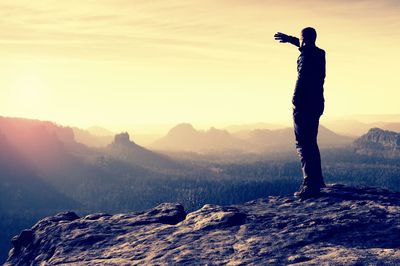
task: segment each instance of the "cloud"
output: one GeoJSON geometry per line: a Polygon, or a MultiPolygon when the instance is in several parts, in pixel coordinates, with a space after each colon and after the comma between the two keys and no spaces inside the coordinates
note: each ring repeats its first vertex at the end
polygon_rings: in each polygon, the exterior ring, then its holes
{"type": "MultiPolygon", "coordinates": [[[[335,23],[344,23],[353,31],[371,32],[381,35],[399,33],[398,10],[400,6],[397,1],[373,1],[369,0],[343,1],[288,1],[234,0],[211,1],[179,0],[164,1],[160,0],[149,1],[141,0],[102,0],[70,1],[51,0],[31,1],[14,0],[0,2],[1,33],[0,46],[7,52],[18,52],[25,53],[30,51],[29,47],[36,44],[43,45],[42,53],[49,51],[49,47],[53,47],[70,55],[80,48],[81,52],[76,53],[77,57],[90,53],[97,53],[96,48],[106,52],[97,56],[120,56],[127,53],[133,56],[142,57],[151,56],[154,52],[160,57],[184,57],[191,53],[200,57],[219,59],[224,62],[230,58],[240,58],[244,60],[257,60],[261,51],[273,43],[272,35],[274,30],[285,29],[296,32],[307,23],[325,25],[324,31],[338,32],[335,23]],[[10,47],[14,42],[16,47],[10,47]],[[27,47],[23,47],[24,42],[27,47]]],[[[39,48],[31,51],[37,53],[39,48]]]]}

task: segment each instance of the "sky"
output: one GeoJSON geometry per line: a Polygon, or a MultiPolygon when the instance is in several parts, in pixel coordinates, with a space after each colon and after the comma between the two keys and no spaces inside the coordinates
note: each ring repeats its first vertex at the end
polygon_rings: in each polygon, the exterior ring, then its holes
{"type": "Polygon", "coordinates": [[[299,52],[293,45],[277,43],[272,36],[278,31],[297,36],[303,27],[310,26],[316,28],[318,33],[317,45],[326,51],[327,75],[325,82],[326,118],[358,114],[399,114],[400,78],[398,67],[400,60],[400,1],[384,1],[359,0],[354,1],[242,0],[50,0],[33,1],[1,0],[0,8],[0,115],[50,120],[61,124],[85,127],[100,125],[113,129],[143,125],[150,126],[190,122],[196,124],[217,126],[238,123],[270,122],[274,123],[289,122],[291,118],[291,98],[296,78],[296,62],[299,52]]]}

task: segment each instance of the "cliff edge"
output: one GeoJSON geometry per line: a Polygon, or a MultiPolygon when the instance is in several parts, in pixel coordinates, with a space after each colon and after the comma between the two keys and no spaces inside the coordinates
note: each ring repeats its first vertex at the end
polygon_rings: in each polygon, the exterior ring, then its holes
{"type": "Polygon", "coordinates": [[[109,215],[101,213],[80,217],[71,212],[58,214],[41,220],[30,229],[24,231],[12,240],[14,247],[10,252],[6,265],[134,265],[138,264],[175,265],[267,265],[325,265],[400,265],[400,194],[377,188],[356,188],[339,185],[331,185],[324,189],[319,198],[300,201],[292,197],[270,197],[253,201],[240,205],[227,206],[207,205],[197,211],[186,214],[183,207],[176,203],[164,203],[150,210],[138,213],[109,215]]]}

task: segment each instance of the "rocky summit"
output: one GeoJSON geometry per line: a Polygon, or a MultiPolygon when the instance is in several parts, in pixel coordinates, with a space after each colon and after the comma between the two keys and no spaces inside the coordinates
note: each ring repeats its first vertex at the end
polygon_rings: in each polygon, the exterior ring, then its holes
{"type": "Polygon", "coordinates": [[[400,133],[395,132],[386,130],[383,130],[379,128],[371,128],[367,133],[363,135],[359,138],[354,141],[353,146],[356,152],[360,154],[371,155],[380,157],[393,158],[400,158],[400,133]]]}
{"type": "Polygon", "coordinates": [[[356,188],[339,185],[331,185],[322,190],[320,197],[314,199],[300,200],[290,197],[270,197],[256,200],[239,205],[229,206],[206,205],[197,211],[187,214],[182,205],[175,203],[164,203],[150,210],[138,213],[109,215],[101,213],[80,217],[72,212],[62,213],[42,219],[31,228],[23,231],[12,239],[13,247],[5,265],[177,265],[400,265],[400,194],[377,188],[356,188]]]}

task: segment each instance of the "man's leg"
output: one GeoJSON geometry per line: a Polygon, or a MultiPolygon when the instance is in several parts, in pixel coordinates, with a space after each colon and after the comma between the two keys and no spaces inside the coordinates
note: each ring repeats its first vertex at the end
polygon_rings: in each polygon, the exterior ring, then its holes
{"type": "Polygon", "coordinates": [[[296,148],[301,161],[301,165],[303,173],[304,180],[303,181],[303,186],[314,191],[319,191],[319,188],[325,186],[322,178],[321,161],[319,149],[317,143],[317,138],[319,122],[319,116],[313,114],[307,113],[298,113],[294,113],[294,129],[296,144],[296,148]]]}
{"type": "Polygon", "coordinates": [[[309,174],[312,178],[312,182],[318,186],[319,187],[325,187],[325,182],[324,184],[321,166],[321,161],[320,152],[318,147],[317,140],[319,121],[319,116],[317,116],[315,117],[310,118],[311,122],[310,129],[310,138],[311,138],[309,143],[310,147],[310,166],[307,170],[309,174]]]}
{"type": "Polygon", "coordinates": [[[317,142],[317,138],[313,144],[313,146],[311,158],[313,163],[312,168],[312,172],[315,177],[315,181],[316,183],[320,188],[325,187],[325,183],[324,183],[321,165],[321,158],[319,148],[317,142]]]}

